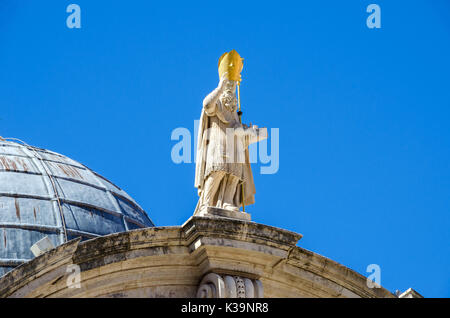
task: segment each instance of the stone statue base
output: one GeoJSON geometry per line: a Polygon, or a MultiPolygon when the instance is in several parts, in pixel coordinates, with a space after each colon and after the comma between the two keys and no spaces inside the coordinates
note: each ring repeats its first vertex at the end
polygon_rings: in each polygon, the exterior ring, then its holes
{"type": "Polygon", "coordinates": [[[231,218],[234,219],[238,219],[246,221],[251,221],[251,215],[248,213],[244,212],[240,212],[228,210],[216,207],[208,207],[203,209],[198,212],[197,216],[219,217],[231,218]]]}

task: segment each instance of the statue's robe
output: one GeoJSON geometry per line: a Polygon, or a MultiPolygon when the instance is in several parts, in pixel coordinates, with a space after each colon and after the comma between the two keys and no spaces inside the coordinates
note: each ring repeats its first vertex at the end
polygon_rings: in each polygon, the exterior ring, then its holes
{"type": "MultiPolygon", "coordinates": [[[[205,181],[210,174],[215,171],[223,171],[237,177],[243,182],[244,192],[244,204],[249,205],[254,203],[255,187],[249,159],[248,146],[251,138],[247,136],[234,136],[234,150],[227,149],[227,128],[243,128],[236,113],[229,110],[218,100],[215,104],[208,105],[202,109],[199,126],[197,142],[197,151],[195,181],[195,185],[198,189],[199,197],[201,195],[205,181]],[[231,155],[235,155],[234,162],[230,162],[228,159],[231,155]]],[[[235,202],[239,202],[238,206],[242,206],[242,187],[240,184],[236,190],[235,198],[235,202]]]]}

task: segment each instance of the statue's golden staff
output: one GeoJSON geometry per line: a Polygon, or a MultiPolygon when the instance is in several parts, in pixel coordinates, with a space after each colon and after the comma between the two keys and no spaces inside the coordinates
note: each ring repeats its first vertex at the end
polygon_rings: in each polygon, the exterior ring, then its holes
{"type": "MultiPolygon", "coordinates": [[[[241,109],[240,96],[240,82],[239,80],[237,85],[238,97],[238,111],[239,121],[241,125],[242,123],[241,119],[242,113],[241,109]]],[[[245,182],[244,180],[241,184],[242,200],[243,213],[244,211],[245,213],[245,200],[244,183],[245,182]]]]}

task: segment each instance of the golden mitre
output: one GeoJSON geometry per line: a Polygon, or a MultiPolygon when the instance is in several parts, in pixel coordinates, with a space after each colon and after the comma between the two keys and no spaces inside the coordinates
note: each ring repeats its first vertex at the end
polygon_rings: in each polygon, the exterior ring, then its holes
{"type": "Polygon", "coordinates": [[[224,73],[228,72],[227,77],[230,80],[241,82],[241,76],[240,74],[243,68],[243,60],[240,56],[234,49],[229,52],[224,53],[219,59],[218,66],[219,75],[221,78],[224,73]]]}

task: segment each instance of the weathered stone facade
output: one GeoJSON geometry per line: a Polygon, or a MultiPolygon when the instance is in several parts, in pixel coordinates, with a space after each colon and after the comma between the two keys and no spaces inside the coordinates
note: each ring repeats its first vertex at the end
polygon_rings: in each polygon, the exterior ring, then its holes
{"type": "Polygon", "coordinates": [[[388,298],[397,297],[383,288],[368,288],[365,277],[329,259],[296,246],[302,235],[285,230],[252,222],[227,218],[194,216],[181,226],[148,228],[113,234],[83,242],[72,240],[18,267],[0,279],[0,297],[7,297],[363,297],[388,298]],[[80,266],[80,288],[72,288],[68,282],[72,273],[67,269],[74,264],[80,266]]]}

